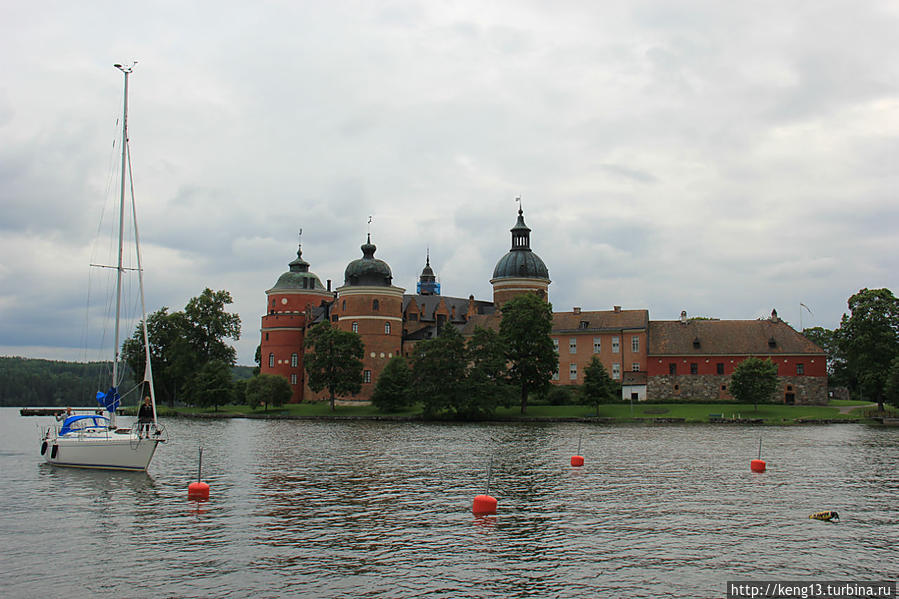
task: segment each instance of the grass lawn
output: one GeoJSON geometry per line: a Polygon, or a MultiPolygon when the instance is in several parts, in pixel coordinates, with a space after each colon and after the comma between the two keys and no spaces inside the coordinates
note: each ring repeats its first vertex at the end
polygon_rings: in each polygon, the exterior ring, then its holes
{"type": "MultiPolygon", "coordinates": [[[[789,424],[801,420],[866,420],[865,408],[857,408],[844,415],[839,412],[840,406],[867,405],[867,402],[835,401],[826,406],[790,406],[778,404],[760,404],[756,412],[752,404],[722,403],[657,403],[618,403],[600,405],[599,418],[623,421],[644,421],[654,419],[682,419],[687,422],[709,422],[712,414],[727,419],[760,419],[767,424],[789,424]]],[[[190,416],[253,417],[312,418],[316,417],[359,418],[417,418],[421,416],[421,406],[417,405],[404,411],[391,413],[380,412],[371,405],[338,405],[335,411],[331,411],[327,402],[288,405],[252,410],[242,405],[221,406],[217,410],[197,408],[180,407],[173,411],[161,406],[159,410],[160,417],[176,415],[190,416]]],[[[561,405],[529,404],[525,419],[547,419],[596,418],[596,408],[584,405],[561,405]]],[[[520,418],[520,407],[498,408],[495,415],[503,420],[520,418]]]]}

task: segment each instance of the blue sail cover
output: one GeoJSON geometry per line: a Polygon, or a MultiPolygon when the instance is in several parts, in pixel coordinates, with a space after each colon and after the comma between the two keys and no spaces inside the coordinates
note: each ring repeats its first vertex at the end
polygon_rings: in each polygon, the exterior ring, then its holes
{"type": "Polygon", "coordinates": [[[117,391],[117,388],[113,386],[105,393],[98,391],[96,396],[98,403],[110,412],[115,412],[120,405],[120,397],[117,391]]]}

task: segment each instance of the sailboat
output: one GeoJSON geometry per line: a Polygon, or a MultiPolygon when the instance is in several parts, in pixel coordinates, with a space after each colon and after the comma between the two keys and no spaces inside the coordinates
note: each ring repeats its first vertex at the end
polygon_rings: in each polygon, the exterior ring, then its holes
{"type": "Polygon", "coordinates": [[[165,428],[156,420],[156,401],[153,383],[143,286],[143,282],[132,180],[131,211],[142,314],[142,333],[146,364],[144,377],[152,407],[152,423],[141,426],[137,423],[127,429],[116,426],[116,411],[120,408],[121,398],[118,387],[122,368],[120,350],[120,325],[122,306],[122,279],[126,270],[123,261],[126,208],[125,202],[126,174],[131,175],[127,122],[128,110],[128,79],[134,65],[113,65],[124,74],[124,102],[122,126],[121,184],[118,211],[118,260],[116,268],[115,330],[113,344],[112,381],[108,390],[97,392],[96,399],[102,409],[98,414],[83,414],[67,416],[61,425],[52,426],[42,431],[40,451],[46,462],[55,466],[140,471],[147,470],[159,444],[166,441],[165,428]]]}

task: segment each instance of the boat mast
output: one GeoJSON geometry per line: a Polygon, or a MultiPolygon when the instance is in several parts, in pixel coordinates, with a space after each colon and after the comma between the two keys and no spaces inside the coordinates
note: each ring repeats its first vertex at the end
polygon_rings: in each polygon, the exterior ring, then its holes
{"type": "MultiPolygon", "coordinates": [[[[120,355],[119,339],[120,329],[121,297],[123,272],[124,224],[125,195],[127,144],[128,137],[127,132],[128,84],[128,78],[134,66],[113,65],[124,73],[124,91],[122,137],[121,178],[119,212],[119,233],[116,294],[116,311],[114,341],[114,356],[112,376],[112,388],[117,387],[118,371],[118,366],[120,355]]],[[[112,425],[115,426],[115,410],[110,410],[112,425]]]]}

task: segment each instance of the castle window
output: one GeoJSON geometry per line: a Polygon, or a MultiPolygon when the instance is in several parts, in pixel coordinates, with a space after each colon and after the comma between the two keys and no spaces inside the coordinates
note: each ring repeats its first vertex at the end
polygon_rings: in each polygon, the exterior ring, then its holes
{"type": "Polygon", "coordinates": [[[408,320],[413,322],[418,321],[418,314],[414,312],[410,312],[408,315],[408,320]]]}
{"type": "Polygon", "coordinates": [[[339,318],[337,314],[333,314],[331,318],[332,322],[338,322],[339,318]]]}
{"type": "Polygon", "coordinates": [[[298,354],[294,352],[291,356],[291,367],[297,367],[298,365],[298,354]]]}
{"type": "Polygon", "coordinates": [[[379,301],[378,299],[374,299],[372,302],[372,310],[375,311],[379,311],[379,301]]]}
{"type": "Polygon", "coordinates": [[[676,363],[670,363],[669,366],[669,375],[676,375],[677,373],[677,367],[676,363]]]}
{"type": "Polygon", "coordinates": [[[352,332],[357,333],[358,333],[359,327],[358,322],[354,321],[353,323],[352,321],[352,332]]]}
{"type": "Polygon", "coordinates": [[[593,340],[593,353],[598,355],[601,351],[601,338],[599,337],[594,337],[593,340]]]}
{"type": "Polygon", "coordinates": [[[558,355],[559,351],[559,339],[555,338],[553,338],[552,340],[553,342],[554,350],[558,355]]]}
{"type": "Polygon", "coordinates": [[[620,379],[621,375],[620,368],[620,364],[618,363],[613,363],[612,366],[612,378],[616,380],[620,379]]]}
{"type": "Polygon", "coordinates": [[[695,376],[698,372],[698,364],[696,363],[690,363],[690,374],[695,376]]]}
{"type": "Polygon", "coordinates": [[[268,362],[269,367],[274,367],[274,354],[270,352],[268,362]]]}
{"type": "Polygon", "coordinates": [[[372,375],[372,371],[370,370],[364,370],[363,375],[363,383],[371,383],[372,375]]]}
{"type": "Polygon", "coordinates": [[[619,337],[615,336],[612,339],[612,352],[615,353],[619,353],[619,337]]]}
{"type": "Polygon", "coordinates": [[[557,367],[552,376],[552,380],[554,381],[558,381],[560,380],[558,367],[557,367]]]}
{"type": "Polygon", "coordinates": [[[569,339],[569,353],[573,354],[577,353],[577,337],[573,337],[569,339]]]}
{"type": "Polygon", "coordinates": [[[345,298],[342,302],[341,309],[342,311],[346,311],[346,302],[345,298]]]}
{"type": "Polygon", "coordinates": [[[265,334],[265,340],[268,341],[269,339],[269,334],[267,331],[265,334]]]}
{"type": "Polygon", "coordinates": [[[385,334],[389,335],[391,331],[391,327],[390,322],[385,322],[384,326],[384,330],[385,334]]]}
{"type": "Polygon", "coordinates": [[[634,362],[633,364],[632,362],[632,371],[635,372],[639,372],[640,370],[640,365],[638,362],[634,362]]]}
{"type": "Polygon", "coordinates": [[[723,375],[724,373],[724,363],[717,363],[716,366],[716,371],[718,375],[723,375]]]}
{"type": "Polygon", "coordinates": [[[577,364],[575,363],[570,363],[569,376],[570,380],[576,380],[577,378],[577,364]]]}
{"type": "Polygon", "coordinates": [[[588,327],[588,321],[580,321],[579,328],[582,329],[587,329],[588,327]]]}
{"type": "Polygon", "coordinates": [[[639,337],[637,336],[633,336],[632,339],[632,352],[639,352],[639,337]]]}
{"type": "Polygon", "coordinates": [[[804,363],[797,363],[796,366],[796,374],[799,375],[804,375],[804,363]]]}
{"type": "Polygon", "coordinates": [[[296,385],[297,383],[297,375],[295,374],[291,374],[290,377],[290,381],[291,385],[296,385]]]}

